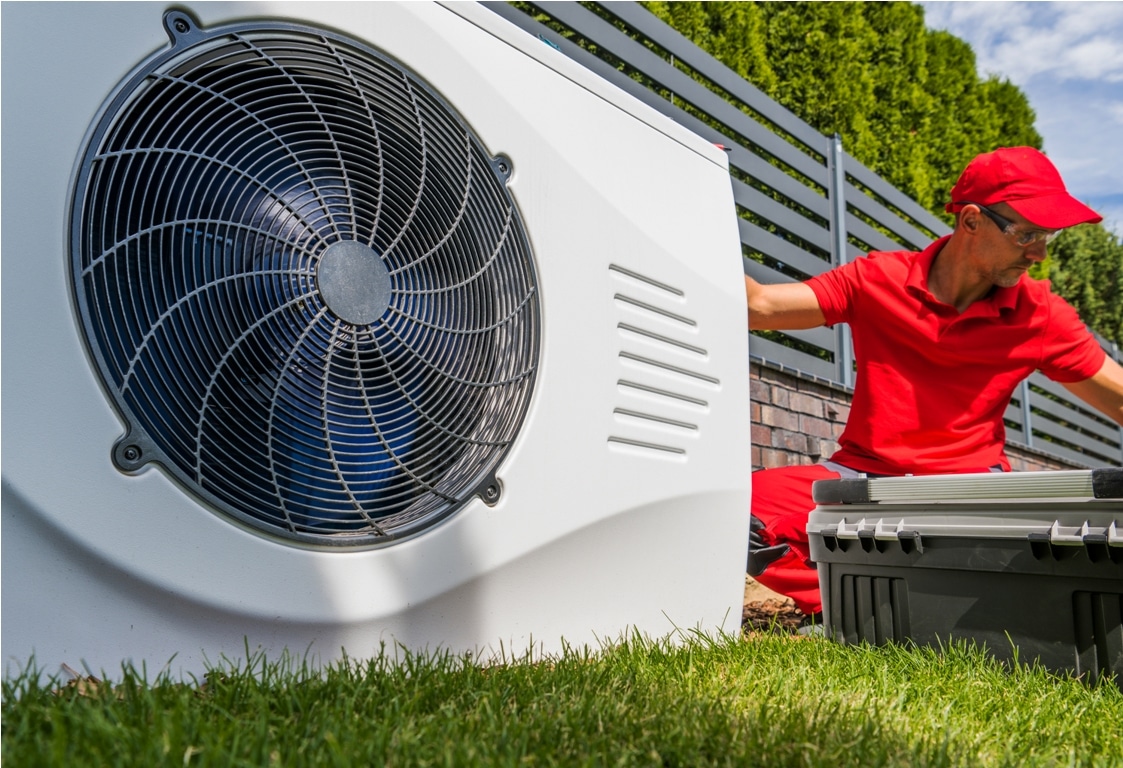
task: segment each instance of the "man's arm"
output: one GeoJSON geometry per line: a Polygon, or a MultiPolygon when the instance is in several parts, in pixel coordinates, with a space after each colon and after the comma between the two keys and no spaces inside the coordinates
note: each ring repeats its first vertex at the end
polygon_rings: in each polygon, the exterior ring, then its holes
{"type": "Polygon", "coordinates": [[[803,283],[761,284],[746,274],[745,281],[748,302],[749,328],[756,330],[791,330],[812,328],[825,324],[825,318],[814,293],[810,287],[803,283]]]}
{"type": "Polygon", "coordinates": [[[1100,370],[1091,377],[1082,381],[1062,384],[1065,388],[1121,425],[1123,425],[1123,367],[1107,356],[1100,370]]]}

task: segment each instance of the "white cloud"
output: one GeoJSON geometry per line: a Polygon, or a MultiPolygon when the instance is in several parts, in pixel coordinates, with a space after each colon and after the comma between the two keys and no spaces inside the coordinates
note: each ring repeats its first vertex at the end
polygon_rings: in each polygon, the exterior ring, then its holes
{"type": "Polygon", "coordinates": [[[1111,82],[1123,82],[1123,3],[1111,2],[999,2],[924,2],[926,21],[929,28],[947,29],[973,45],[980,73],[1001,75],[1020,85],[1034,77],[1043,75],[1060,80],[1107,80],[1111,82]]]}

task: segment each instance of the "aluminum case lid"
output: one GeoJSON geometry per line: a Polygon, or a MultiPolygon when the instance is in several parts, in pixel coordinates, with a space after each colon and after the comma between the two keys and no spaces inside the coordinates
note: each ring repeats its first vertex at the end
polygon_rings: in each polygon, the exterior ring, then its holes
{"type": "Polygon", "coordinates": [[[952,502],[986,500],[1010,501],[1021,499],[1123,499],[1123,468],[1102,468],[1091,470],[1052,471],[1025,473],[989,473],[869,478],[863,477],[848,479],[816,481],[813,485],[813,500],[818,504],[860,504],[890,502],[952,502]]]}

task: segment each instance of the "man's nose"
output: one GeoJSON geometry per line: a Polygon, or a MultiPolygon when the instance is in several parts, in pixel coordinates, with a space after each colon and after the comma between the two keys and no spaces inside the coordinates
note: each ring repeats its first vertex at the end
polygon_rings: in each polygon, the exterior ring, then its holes
{"type": "Polygon", "coordinates": [[[1025,248],[1025,257],[1030,260],[1036,262],[1042,262],[1047,256],[1047,247],[1044,241],[1038,241],[1025,248]]]}

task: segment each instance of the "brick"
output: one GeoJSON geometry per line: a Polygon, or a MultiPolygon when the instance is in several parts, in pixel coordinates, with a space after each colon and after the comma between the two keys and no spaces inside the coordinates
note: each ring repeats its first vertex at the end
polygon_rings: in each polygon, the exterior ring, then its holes
{"type": "Polygon", "coordinates": [[[761,412],[761,405],[756,402],[750,402],[750,420],[755,423],[760,422],[761,412]]]}
{"type": "Polygon", "coordinates": [[[770,446],[772,443],[772,434],[773,430],[769,427],[757,424],[751,424],[751,439],[753,444],[759,446],[770,446]]]}
{"type": "Polygon", "coordinates": [[[808,442],[806,435],[797,432],[793,432],[785,430],[772,430],[772,446],[801,454],[807,452],[808,442]]]}
{"type": "Polygon", "coordinates": [[[832,426],[833,438],[836,440],[841,436],[845,428],[845,425],[841,423],[833,423],[832,426]]]}
{"type": "Polygon", "coordinates": [[[772,405],[780,408],[789,409],[789,397],[790,393],[788,389],[777,386],[771,386],[771,396],[770,400],[772,405]]]}
{"type": "Polygon", "coordinates": [[[794,393],[790,395],[789,404],[790,409],[797,412],[817,417],[822,417],[824,413],[823,403],[821,399],[804,393],[794,393]]]}
{"type": "Polygon", "coordinates": [[[774,449],[761,449],[761,466],[765,468],[773,468],[777,467],[788,466],[793,463],[791,460],[790,455],[786,452],[774,449]]]}
{"type": "Polygon", "coordinates": [[[1075,464],[1070,464],[1052,456],[1045,456],[1031,449],[1012,445],[1006,445],[1006,453],[1014,471],[1062,470],[1078,468],[1075,464]]]}
{"type": "Polygon", "coordinates": [[[789,388],[795,388],[798,379],[792,375],[767,367],[760,368],[760,376],[761,380],[771,383],[778,383],[789,388]]]}
{"type": "Polygon", "coordinates": [[[800,379],[798,383],[798,390],[808,394],[819,399],[827,399],[836,393],[829,386],[814,382],[800,379]]]}
{"type": "Polygon", "coordinates": [[[771,387],[765,383],[755,379],[750,379],[750,396],[753,401],[771,403],[771,387]]]}
{"type": "Polygon", "coordinates": [[[837,436],[833,430],[833,426],[830,422],[826,420],[805,415],[799,416],[800,431],[811,436],[825,438],[833,438],[837,436]]]}
{"type": "Polygon", "coordinates": [[[772,406],[761,405],[761,423],[770,426],[793,431],[798,431],[799,426],[798,415],[792,413],[772,406]]]}
{"type": "Polygon", "coordinates": [[[848,419],[850,412],[850,406],[836,403],[830,403],[825,405],[825,415],[832,420],[840,422],[844,422],[848,419]]]}

